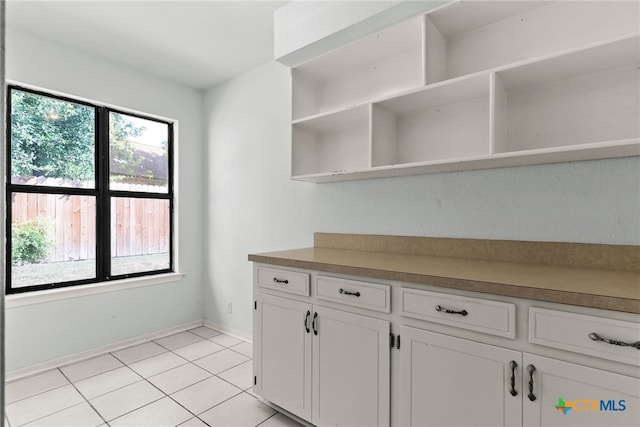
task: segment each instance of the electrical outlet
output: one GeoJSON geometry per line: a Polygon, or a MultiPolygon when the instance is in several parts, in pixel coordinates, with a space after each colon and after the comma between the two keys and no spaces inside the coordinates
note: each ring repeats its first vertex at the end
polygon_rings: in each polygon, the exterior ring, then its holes
{"type": "Polygon", "coordinates": [[[232,313],[232,301],[228,301],[227,304],[227,313],[232,313]]]}

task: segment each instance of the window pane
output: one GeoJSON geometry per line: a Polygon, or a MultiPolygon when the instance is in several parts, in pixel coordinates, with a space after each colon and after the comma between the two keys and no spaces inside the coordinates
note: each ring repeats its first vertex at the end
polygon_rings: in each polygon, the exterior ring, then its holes
{"type": "Polygon", "coordinates": [[[19,90],[11,89],[11,182],[15,184],[42,185],[59,187],[94,188],[95,184],[95,109],[87,106],[19,90]]]}
{"type": "Polygon", "coordinates": [[[169,129],[168,124],[117,113],[111,112],[109,117],[110,143],[110,190],[117,190],[163,193],[168,193],[168,151],[169,129]]]}
{"type": "Polygon", "coordinates": [[[12,226],[11,231],[12,279],[11,283],[13,288],[95,278],[96,274],[96,211],[95,198],[91,196],[80,196],[28,193],[12,193],[12,226]]]}
{"type": "Polygon", "coordinates": [[[113,276],[142,272],[170,269],[170,218],[169,201],[160,199],[130,198],[111,198],[111,271],[113,276]]]}

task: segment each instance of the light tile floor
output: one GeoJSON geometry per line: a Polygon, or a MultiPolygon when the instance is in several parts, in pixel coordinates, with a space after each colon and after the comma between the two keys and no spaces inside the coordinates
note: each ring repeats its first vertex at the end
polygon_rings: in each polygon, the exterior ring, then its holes
{"type": "Polygon", "coordinates": [[[251,392],[252,380],[252,344],[203,326],[166,337],[95,357],[91,359],[7,383],[5,392],[6,412],[5,426],[12,427],[27,426],[102,427],[106,426],[129,427],[139,426],[168,427],[236,426],[247,427],[301,427],[299,424],[260,402],[251,392]]]}

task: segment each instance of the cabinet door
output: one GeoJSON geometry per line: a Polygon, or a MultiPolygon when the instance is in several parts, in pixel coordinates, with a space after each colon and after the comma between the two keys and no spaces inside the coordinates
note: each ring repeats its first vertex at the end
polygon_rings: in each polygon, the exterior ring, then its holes
{"type": "Polygon", "coordinates": [[[255,392],[266,399],[285,408],[290,412],[306,420],[311,420],[311,347],[312,343],[311,324],[311,305],[283,298],[265,295],[260,295],[257,299],[257,307],[254,313],[254,345],[256,346],[254,364],[256,380],[255,392]]]}
{"type": "Polygon", "coordinates": [[[522,424],[522,389],[521,384],[522,356],[520,352],[403,326],[401,330],[400,419],[402,426],[493,426],[517,426],[522,424]],[[514,397],[511,393],[511,379],[513,375],[515,383],[513,388],[517,393],[514,397]],[[518,365],[513,370],[511,361],[518,365]]]}
{"type": "Polygon", "coordinates": [[[388,426],[390,421],[390,373],[389,322],[321,307],[314,306],[316,316],[314,328],[313,357],[313,424],[320,426],[388,426]]]}
{"type": "Polygon", "coordinates": [[[529,374],[526,368],[530,365],[536,368],[531,377],[533,385],[532,395],[536,398],[532,401],[528,398],[529,390],[523,392],[523,418],[525,426],[574,426],[578,427],[597,426],[640,426],[640,380],[638,379],[561,361],[528,354],[523,355],[525,388],[528,389],[529,374]]]}

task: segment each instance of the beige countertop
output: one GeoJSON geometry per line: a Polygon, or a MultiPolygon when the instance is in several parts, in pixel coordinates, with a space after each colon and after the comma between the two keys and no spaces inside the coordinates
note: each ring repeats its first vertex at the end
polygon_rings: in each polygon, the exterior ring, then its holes
{"type": "MultiPolygon", "coordinates": [[[[415,240],[410,251],[400,249],[393,252],[382,252],[379,247],[373,250],[353,249],[354,245],[348,245],[349,249],[344,249],[334,242],[328,247],[317,247],[318,243],[326,240],[327,234],[316,235],[316,247],[248,255],[250,261],[297,268],[430,285],[479,292],[628,312],[640,314],[640,271],[636,271],[635,260],[629,269],[590,268],[582,266],[549,264],[483,259],[462,258],[449,256],[424,255],[425,250],[415,250],[415,240]]],[[[528,249],[549,251],[549,245],[533,242],[528,249]]],[[[449,239],[450,243],[467,245],[468,241],[461,239],[449,239]]],[[[514,242],[494,241],[481,241],[490,244],[510,245],[514,242]]],[[[593,252],[593,245],[582,245],[593,252]]],[[[345,235],[352,239],[358,235],[345,235]]],[[[340,238],[341,234],[328,236],[340,238]]],[[[527,242],[515,242],[521,246],[527,242]]]]}

